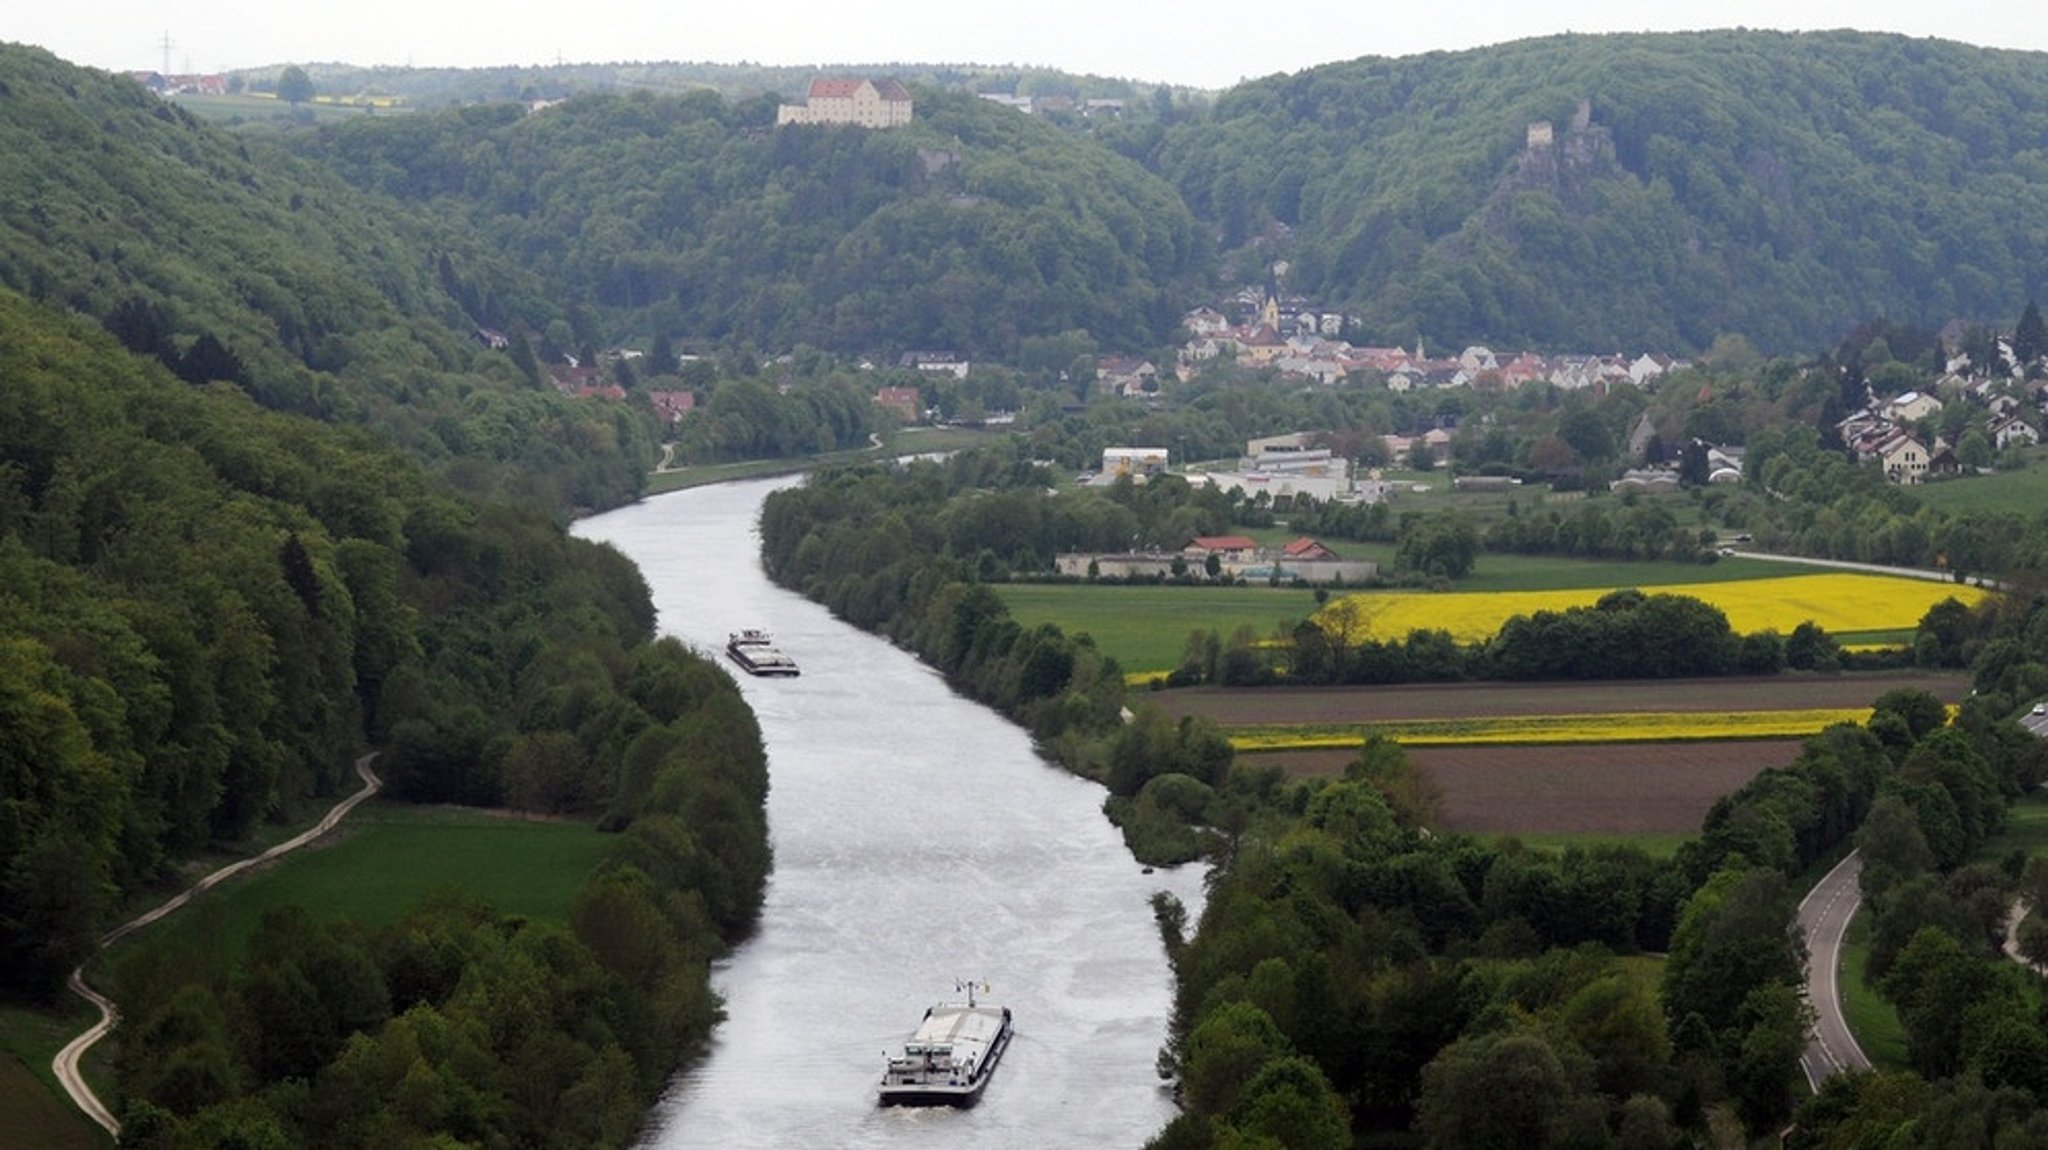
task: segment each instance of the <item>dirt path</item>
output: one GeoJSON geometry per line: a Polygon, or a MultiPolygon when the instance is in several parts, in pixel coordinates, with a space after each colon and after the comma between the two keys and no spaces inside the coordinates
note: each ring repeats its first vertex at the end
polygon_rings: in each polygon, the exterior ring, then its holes
{"type": "MultiPolygon", "coordinates": [[[[193,897],[242,872],[306,845],[333,829],[355,807],[381,790],[381,781],[371,768],[372,754],[358,758],[355,766],[364,788],[337,803],[314,827],[261,853],[216,870],[161,905],[112,930],[99,941],[101,950],[187,904],[193,897]]],[[[95,1007],[100,1013],[99,1021],[64,1047],[52,1062],[53,1072],[79,1109],[118,1140],[121,1124],[92,1091],[78,1068],[83,1055],[112,1028],[118,1016],[115,1005],[84,982],[82,964],[69,976],[68,987],[95,1007]]]]}

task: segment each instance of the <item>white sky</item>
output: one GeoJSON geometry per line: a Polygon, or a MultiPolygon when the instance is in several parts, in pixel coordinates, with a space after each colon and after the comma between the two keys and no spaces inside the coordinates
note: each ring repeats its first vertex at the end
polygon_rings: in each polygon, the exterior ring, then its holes
{"type": "Polygon", "coordinates": [[[1559,32],[1673,31],[1738,27],[1886,31],[2001,48],[2048,50],[2048,19],[2020,0],[1717,0],[1591,0],[1555,5],[1518,0],[1292,0],[1180,0],[1173,4],[1104,0],[1006,0],[1000,3],[923,0],[533,0],[361,0],[268,4],[236,0],[25,0],[0,17],[0,40],[37,44],[74,63],[116,71],[161,68],[168,35],[172,72],[203,72],[312,62],[469,66],[662,60],[808,65],[912,63],[1023,65],[1209,88],[1339,60],[1467,48],[1559,32]]]}

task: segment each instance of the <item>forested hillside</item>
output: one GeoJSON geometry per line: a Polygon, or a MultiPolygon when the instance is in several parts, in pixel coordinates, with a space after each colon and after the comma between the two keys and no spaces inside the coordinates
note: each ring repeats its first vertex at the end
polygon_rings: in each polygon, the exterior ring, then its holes
{"type": "Polygon", "coordinates": [[[918,89],[915,123],[885,133],[829,126],[777,128],[771,98],[728,104],[712,94],[590,96],[528,115],[522,106],[502,105],[420,117],[353,120],[302,142],[306,150],[364,187],[436,207],[444,223],[472,230],[545,279],[557,293],[602,308],[610,341],[671,339],[747,343],[770,354],[804,345],[866,355],[932,348],[1015,361],[1019,339],[1085,329],[1106,349],[1152,349],[1169,340],[1186,305],[1199,294],[1207,244],[1173,190],[1107,149],[1034,118],[970,97],[918,89]]]}
{"type": "Polygon", "coordinates": [[[550,1144],[573,1128],[579,1144],[626,1142],[661,1083],[717,1017],[705,963],[752,924],[767,874],[766,766],[758,729],[727,675],[675,642],[653,643],[653,609],[640,576],[614,550],[570,539],[542,508],[518,508],[455,494],[400,452],[297,416],[264,411],[227,383],[190,386],[90,326],[0,290],[0,891],[0,996],[49,1000],[127,900],[178,881],[185,863],[205,850],[233,851],[335,795],[365,746],[397,797],[574,814],[626,831],[566,927],[496,920],[487,907],[440,905],[381,943],[373,966],[359,934],[280,919],[251,969],[233,972],[217,950],[122,986],[124,1090],[140,1145],[276,1145],[345,1144],[398,1145],[446,1131],[493,1144],[550,1144]],[[375,1095],[423,1058],[437,1084],[465,1101],[398,1112],[307,1107],[301,1080],[338,1074],[375,1095]],[[586,1109],[520,1105],[515,1087],[535,1058],[593,1095],[586,1109]],[[537,987],[515,1026],[501,1003],[460,992],[474,980],[516,977],[537,987]],[[392,1052],[375,1067],[326,1069],[345,1044],[392,1052]],[[419,935],[440,948],[428,961],[405,949],[419,935]],[[447,1019],[467,1037],[435,1037],[447,1019]]]}
{"type": "Polygon", "coordinates": [[[542,328],[570,311],[564,299],[486,248],[268,145],[206,125],[126,79],[68,65],[35,48],[0,47],[0,268],[0,286],[101,320],[130,349],[156,358],[190,381],[231,381],[266,407],[366,427],[431,461],[463,461],[468,485],[514,491],[552,507],[613,504],[636,495],[653,453],[646,425],[616,409],[575,403],[540,390],[541,379],[503,353],[486,351],[468,338],[475,326],[542,328]]]}
{"type": "Polygon", "coordinates": [[[596,308],[607,340],[688,339],[747,343],[770,354],[804,345],[865,356],[933,346],[1014,362],[1020,339],[1086,329],[1105,350],[1155,351],[1184,307],[1286,260],[1282,288],[1361,317],[1360,337],[1377,342],[1700,351],[1721,333],[1741,333],[1770,352],[1808,351],[1875,315],[1935,328],[1957,316],[1993,322],[2048,285],[2048,75],[2036,55],[1860,33],[1719,32],[1675,35],[1560,36],[1453,54],[1359,60],[1242,84],[1204,108],[1147,105],[1115,124],[1064,125],[937,88],[918,88],[917,123],[899,132],[774,127],[774,97],[590,95],[530,116],[516,105],[338,124],[300,137],[299,146],[361,185],[439,207],[442,222],[476,231],[567,298],[596,308]],[[1212,241],[1228,258],[1223,279],[1204,281],[1212,241]]]}
{"type": "Polygon", "coordinates": [[[1670,35],[1559,36],[1452,54],[1365,59],[1247,83],[1222,95],[1213,115],[1131,143],[1219,233],[1255,277],[1272,257],[1290,261],[1285,287],[1362,314],[1365,338],[1394,343],[1536,345],[1569,350],[1702,349],[1719,333],[1740,332],[1768,351],[1799,352],[1826,345],[1855,322],[1881,315],[1937,328],[1954,316],[2009,321],[2012,300],[2042,294],[2048,280],[2048,77],[2042,56],[1877,34],[1741,32],[1670,35]],[[1553,142],[1531,148],[1528,126],[1549,121],[1553,142]]]}

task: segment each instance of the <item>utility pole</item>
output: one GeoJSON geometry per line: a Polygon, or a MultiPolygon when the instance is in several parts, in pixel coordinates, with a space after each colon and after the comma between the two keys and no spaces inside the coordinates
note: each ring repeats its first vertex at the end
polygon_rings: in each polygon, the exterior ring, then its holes
{"type": "Polygon", "coordinates": [[[167,77],[171,74],[170,69],[170,56],[173,43],[166,30],[160,40],[160,46],[162,54],[162,63],[161,74],[167,77]]]}

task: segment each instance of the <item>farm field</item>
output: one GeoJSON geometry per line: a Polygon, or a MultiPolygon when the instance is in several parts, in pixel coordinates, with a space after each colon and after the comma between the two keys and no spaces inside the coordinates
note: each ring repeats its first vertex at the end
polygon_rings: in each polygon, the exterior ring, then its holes
{"type": "MultiPolygon", "coordinates": [[[[1860,573],[1783,574],[1784,565],[1732,559],[1709,567],[1667,564],[1571,564],[1564,560],[1530,561],[1514,557],[1522,570],[1494,577],[1501,589],[1457,592],[1379,591],[1353,593],[1372,639],[1402,638],[1415,629],[1442,629],[1467,643],[1489,638],[1510,617],[1591,604],[1617,586],[1694,596],[1721,609],[1739,634],[1772,628],[1785,635],[1810,618],[1844,643],[1895,641],[1911,632],[1931,606],[1951,596],[1972,604],[1985,594],[1980,588],[1860,573]]],[[[1004,584],[994,588],[1021,627],[1051,622],[1072,634],[1087,633],[1131,675],[1167,671],[1180,664],[1189,633],[1201,628],[1226,638],[1245,626],[1263,638],[1312,615],[1318,608],[1311,591],[1297,588],[1064,584],[1004,584]]]]}
{"type": "Polygon", "coordinates": [[[1154,692],[1141,697],[1176,718],[1190,714],[1206,715],[1225,727],[1328,724],[1397,719],[1454,719],[1472,716],[1698,712],[1709,713],[1787,709],[1866,709],[1879,694],[1898,688],[1925,689],[1947,703],[1957,703],[1969,690],[1968,676],[1960,672],[1913,672],[1844,675],[1794,675],[1624,682],[1589,682],[1416,684],[1382,687],[1290,688],[1238,689],[1203,687],[1154,692]]]}
{"type": "MultiPolygon", "coordinates": [[[[1913,628],[1932,606],[1953,597],[1970,606],[1986,596],[1978,587],[1858,573],[1832,572],[1747,580],[1670,584],[1653,590],[1696,598],[1722,610],[1737,633],[1746,634],[1769,629],[1786,635],[1802,623],[1812,621],[1836,637],[1913,628]]],[[[1592,605],[1610,590],[1596,587],[1553,591],[1504,591],[1480,593],[1372,592],[1346,596],[1347,601],[1359,603],[1371,637],[1382,639],[1404,636],[1416,629],[1443,629],[1465,644],[1490,638],[1511,617],[1592,605]]]]}
{"type": "MultiPolygon", "coordinates": [[[[1029,628],[1051,621],[1070,634],[1088,633],[1102,650],[1118,659],[1127,672],[1161,672],[1180,664],[1189,633],[1200,628],[1227,638],[1244,626],[1263,638],[1310,616],[1319,608],[1311,589],[1261,586],[1165,586],[1069,583],[992,585],[1021,627],[1029,628]]],[[[1628,586],[1651,587],[1710,580],[1724,574],[1728,580],[1783,578],[1783,566],[1757,561],[1730,560],[1708,567],[1672,564],[1591,562],[1547,557],[1483,556],[1472,583],[1513,590],[1628,586]]],[[[1359,546],[1346,545],[1339,552],[1348,556],[1365,553],[1359,546]]],[[[1289,540],[1299,533],[1280,531],[1289,540]]]]}
{"type": "MultiPolygon", "coordinates": [[[[1466,833],[1571,838],[1612,836],[1658,842],[1694,835],[1712,804],[1766,768],[1788,764],[1801,746],[1798,738],[1734,738],[1537,745],[1409,746],[1407,752],[1442,792],[1442,829],[1466,833]]],[[[1885,690],[1920,688],[1951,704],[1968,692],[1968,677],[1959,673],[1894,672],[1868,675],[1796,676],[1642,682],[1409,685],[1396,687],[1227,689],[1206,687],[1153,693],[1144,697],[1174,717],[1203,714],[1231,733],[1245,729],[1322,728],[1367,722],[1440,722],[1509,716],[1541,718],[1581,715],[1747,715],[1781,711],[1838,711],[1859,718],[1885,690]]],[[[1295,748],[1239,753],[1244,767],[1278,766],[1294,777],[1337,777],[1356,753],[1352,747],[1295,748]]]]}
{"type": "Polygon", "coordinates": [[[581,823],[533,821],[467,809],[418,807],[374,800],[358,808],[334,838],[309,847],[271,866],[220,886],[185,909],[115,947],[116,956],[132,947],[189,941],[222,948],[236,961],[266,910],[289,903],[304,906],[318,919],[356,919],[373,929],[399,919],[431,892],[452,887],[480,899],[502,914],[564,920],[575,893],[617,839],[581,823]]]}
{"type": "MultiPolygon", "coordinates": [[[[1696,836],[1711,805],[1767,768],[1786,765],[1797,755],[1800,740],[1748,740],[1707,743],[1606,744],[1577,746],[1412,748],[1407,755],[1436,784],[1441,796],[1441,829],[1458,833],[1525,836],[1696,836]]],[[[1242,767],[1278,765],[1295,777],[1338,777],[1355,753],[1347,750],[1310,750],[1239,756],[1242,767]]]]}

